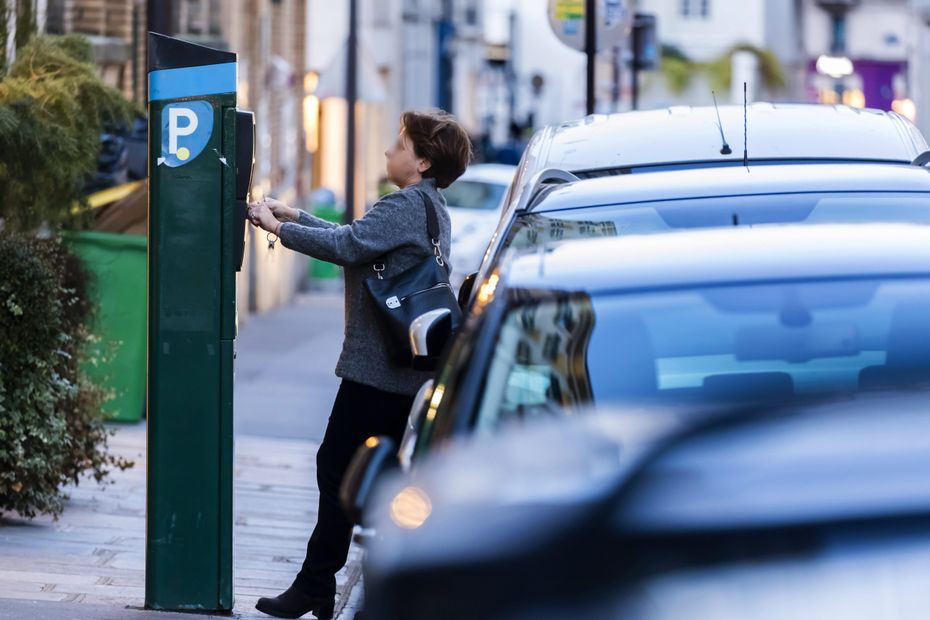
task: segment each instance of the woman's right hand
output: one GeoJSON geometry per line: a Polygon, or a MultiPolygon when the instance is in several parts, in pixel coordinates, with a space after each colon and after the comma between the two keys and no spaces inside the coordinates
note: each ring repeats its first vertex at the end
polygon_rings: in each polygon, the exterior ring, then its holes
{"type": "Polygon", "coordinates": [[[299,219],[299,211],[295,208],[290,207],[284,203],[275,199],[269,197],[265,197],[263,202],[267,205],[276,219],[282,222],[297,222],[299,219]]]}

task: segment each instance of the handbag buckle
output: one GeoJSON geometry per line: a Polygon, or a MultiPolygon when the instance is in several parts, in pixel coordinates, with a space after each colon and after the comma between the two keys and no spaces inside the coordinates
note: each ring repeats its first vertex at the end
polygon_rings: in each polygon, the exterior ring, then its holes
{"type": "Polygon", "coordinates": [[[440,241],[437,239],[430,239],[433,246],[434,253],[437,263],[441,266],[445,266],[441,251],[440,241]]]}
{"type": "Polygon", "coordinates": [[[392,296],[386,300],[386,304],[388,308],[393,309],[400,307],[401,304],[397,296],[392,296]]]}
{"type": "Polygon", "coordinates": [[[373,263],[373,268],[376,273],[378,279],[383,280],[382,272],[386,269],[384,263],[373,263]]]}

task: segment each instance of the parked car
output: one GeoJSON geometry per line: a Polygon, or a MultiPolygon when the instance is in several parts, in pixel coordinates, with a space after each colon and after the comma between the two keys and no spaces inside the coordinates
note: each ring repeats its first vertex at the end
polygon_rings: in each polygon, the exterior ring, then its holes
{"type": "Polygon", "coordinates": [[[918,391],[867,394],[854,397],[697,412],[686,409],[614,410],[511,429],[434,454],[415,480],[394,479],[384,483],[376,502],[388,507],[374,519],[379,535],[371,544],[366,563],[366,617],[375,620],[467,619],[508,620],[667,620],[818,619],[826,618],[919,620],[930,614],[925,580],[930,559],[930,422],[926,384],[918,391]]]}
{"type": "Polygon", "coordinates": [[[500,218],[500,210],[504,196],[513,178],[516,167],[497,164],[476,164],[468,168],[462,176],[442,192],[449,208],[452,226],[452,246],[451,250],[452,282],[455,287],[460,286],[464,276],[477,270],[480,265],[488,244],[500,218]]]}
{"type": "MultiPolygon", "coordinates": [[[[476,282],[484,282],[502,257],[512,237],[510,231],[515,221],[536,210],[539,203],[554,186],[568,183],[572,191],[579,190],[583,179],[613,177],[608,205],[625,201],[626,184],[643,174],[700,168],[717,190],[729,196],[728,182],[735,176],[725,171],[763,170],[770,166],[825,164],[909,164],[929,150],[928,143],[912,123],[900,115],[873,110],[860,110],[843,106],[789,105],[759,103],[748,106],[745,159],[742,148],[731,147],[727,140],[742,145],[744,112],[741,106],[723,106],[718,111],[713,107],[676,107],[665,110],[589,116],[581,120],[550,126],[536,133],[527,148],[505,199],[502,215],[479,270],[464,279],[463,301],[472,299],[476,282]]],[[[674,197],[667,191],[677,187],[678,177],[650,175],[638,180],[641,195],[646,187],[653,190],[644,200],[662,200],[674,197]]],[[[843,179],[850,180],[854,172],[835,169],[818,172],[837,177],[820,189],[837,188],[843,179]]],[[[575,206],[595,207],[599,203],[578,201],[575,206]]]]}
{"type": "MultiPolygon", "coordinates": [[[[397,454],[405,470],[440,444],[458,436],[491,432],[508,420],[569,415],[588,406],[642,401],[651,405],[714,404],[856,392],[922,377],[925,367],[913,365],[930,355],[930,289],[922,274],[930,273],[930,226],[912,224],[826,225],[813,226],[741,226],[650,235],[568,241],[546,245],[516,257],[491,277],[478,293],[476,310],[452,345],[434,380],[426,383],[416,398],[400,448],[382,440],[377,450],[397,454]]],[[[344,504],[358,515],[367,503],[379,470],[362,447],[352,475],[346,477],[344,504]]]]}
{"type": "MultiPolygon", "coordinates": [[[[534,328],[539,320],[565,321],[593,333],[590,309],[558,297],[566,291],[587,295],[591,276],[607,278],[623,290],[622,278],[633,273],[591,253],[556,289],[545,282],[551,263],[535,265],[541,280],[527,287],[509,271],[507,248],[551,256],[565,249],[554,241],[574,238],[631,236],[627,239],[567,243],[565,247],[592,245],[612,257],[612,248],[636,241],[623,258],[644,268],[628,284],[650,287],[647,256],[668,267],[665,253],[648,251],[653,240],[667,249],[694,232],[645,238],[642,234],[721,225],[741,230],[757,224],[884,221],[920,221],[927,209],[928,171],[913,164],[927,148],[925,140],[905,119],[888,114],[806,106],[753,106],[750,115],[754,127],[757,110],[770,114],[763,146],[745,159],[706,150],[700,137],[687,135],[706,131],[709,110],[671,110],[653,117],[652,129],[665,140],[663,148],[644,148],[636,161],[616,147],[633,133],[611,134],[611,122],[594,129],[597,134],[584,137],[585,127],[606,121],[596,116],[564,127],[563,135],[538,135],[528,149],[505,201],[503,215],[485,257],[481,274],[467,282],[459,299],[475,301],[477,311],[450,351],[434,384],[424,384],[413,408],[406,435],[398,453],[405,468],[451,437],[496,431],[507,419],[558,416],[584,409],[595,393],[585,368],[588,336],[571,337],[534,328]],[[533,363],[516,365],[504,375],[491,373],[491,359],[531,359],[533,363]],[[503,326],[504,317],[525,322],[537,340],[503,326]],[[669,117],[692,117],[677,133],[668,131],[669,117]],[[508,304],[523,305],[523,318],[515,319],[508,304]],[[552,163],[568,164],[558,170],[545,168],[552,163]],[[588,156],[593,163],[585,169],[580,162],[588,156]]],[[[779,370],[714,373],[699,385],[683,384],[660,393],[678,407],[683,402],[728,403],[805,395],[789,373],[779,370]]],[[[396,448],[382,441],[361,450],[344,491],[344,503],[357,512],[366,504],[379,467],[396,448]]],[[[620,374],[620,398],[655,400],[661,390],[650,393],[646,363],[620,374]]],[[[621,357],[613,368],[622,370],[640,353],[641,326],[600,318],[596,325],[618,325],[617,334],[628,333],[634,346],[629,359],[621,357]]],[[[730,260],[745,268],[742,254],[755,251],[742,245],[730,260]]],[[[721,108],[724,131],[734,118],[734,110],[721,108]]],[[[762,332],[743,336],[743,347],[754,339],[775,337],[762,332]]],[[[671,263],[685,268],[694,261],[677,254],[671,263]]],[[[824,267],[816,253],[808,253],[813,270],[824,267]]],[[[826,393],[850,389],[826,382],[823,386],[826,393]]],[[[702,248],[709,258],[718,252],[717,246],[702,248]]],[[[723,269],[727,259],[707,266],[723,269]]],[[[685,377],[693,372],[685,367],[677,372],[685,377]]],[[[648,123],[636,124],[648,136],[648,123]]],[[[522,255],[513,266],[533,258],[522,255]]],[[[655,367],[651,381],[660,385],[655,367]]],[[[615,121],[614,128],[636,115],[615,121]]],[[[752,269],[739,272],[748,279],[752,269]]]]}
{"type": "Polygon", "coordinates": [[[507,250],[535,247],[553,241],[574,238],[662,233],[678,230],[719,226],[748,226],[773,223],[807,224],[857,222],[926,222],[930,216],[930,175],[925,167],[905,164],[789,164],[751,168],[689,169],[626,177],[609,177],[561,183],[545,187],[529,205],[514,214],[484,264],[489,269],[498,264],[507,250]]]}

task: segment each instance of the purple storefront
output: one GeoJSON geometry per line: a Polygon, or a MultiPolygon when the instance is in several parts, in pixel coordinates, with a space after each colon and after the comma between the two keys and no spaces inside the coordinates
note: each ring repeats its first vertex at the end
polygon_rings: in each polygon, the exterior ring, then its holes
{"type": "Polygon", "coordinates": [[[900,107],[902,102],[908,98],[907,85],[908,62],[904,61],[888,61],[861,59],[853,59],[853,75],[837,79],[817,73],[816,58],[808,62],[808,85],[811,101],[823,103],[844,103],[857,107],[866,107],[889,111],[900,107]],[[836,86],[838,81],[843,82],[843,101],[837,101],[836,86]]]}

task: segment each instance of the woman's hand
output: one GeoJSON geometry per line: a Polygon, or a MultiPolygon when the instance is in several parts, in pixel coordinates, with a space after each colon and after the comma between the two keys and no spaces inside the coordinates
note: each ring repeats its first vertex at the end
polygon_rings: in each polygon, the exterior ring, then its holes
{"type": "Polygon", "coordinates": [[[267,203],[263,202],[250,203],[248,207],[248,216],[252,224],[278,236],[282,223],[277,220],[267,203]]]}
{"type": "Polygon", "coordinates": [[[298,209],[290,207],[284,203],[273,198],[265,197],[264,204],[267,205],[271,212],[277,220],[284,222],[297,222],[299,219],[299,213],[298,209]]]}

